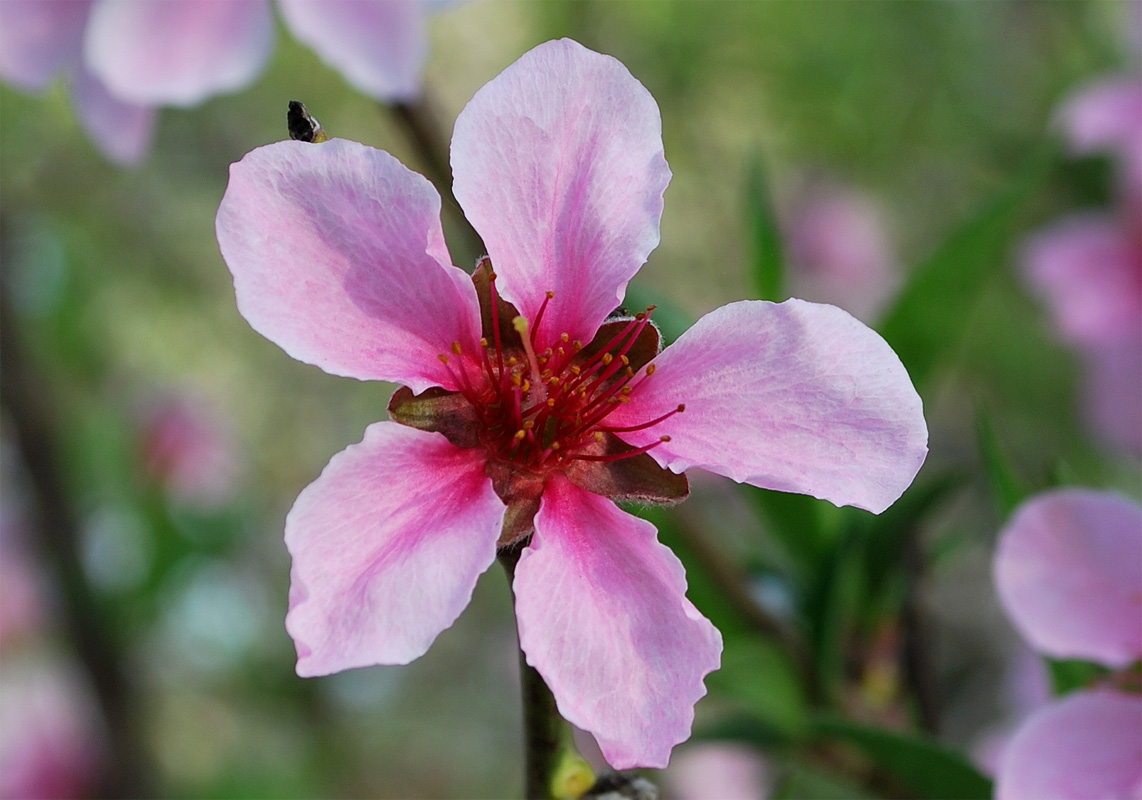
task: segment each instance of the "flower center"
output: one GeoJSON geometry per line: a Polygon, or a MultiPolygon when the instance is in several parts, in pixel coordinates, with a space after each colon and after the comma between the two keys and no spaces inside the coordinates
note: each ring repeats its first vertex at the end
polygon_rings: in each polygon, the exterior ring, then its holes
{"type": "MultiPolygon", "coordinates": [[[[499,322],[501,309],[493,274],[490,278],[491,338],[481,338],[475,360],[480,372],[471,375],[470,359],[451,359],[446,353],[438,356],[452,370],[461,393],[476,412],[480,442],[493,460],[540,474],[566,468],[573,461],[611,461],[637,456],[670,439],[665,435],[647,446],[609,453],[606,434],[648,429],[686,408],[682,404],[666,414],[639,424],[618,427],[607,424],[607,419],[619,406],[630,403],[637,395],[639,387],[655,373],[655,364],[637,368],[629,355],[646,334],[654,333],[654,355],[657,349],[657,333],[649,323],[653,306],[629,319],[606,323],[589,346],[562,333],[542,353],[536,350],[537,335],[554,292],[548,291],[532,325],[521,315],[510,319],[511,330],[501,330],[499,322]]],[[[460,342],[454,342],[451,351],[458,357],[464,352],[460,342]]]]}

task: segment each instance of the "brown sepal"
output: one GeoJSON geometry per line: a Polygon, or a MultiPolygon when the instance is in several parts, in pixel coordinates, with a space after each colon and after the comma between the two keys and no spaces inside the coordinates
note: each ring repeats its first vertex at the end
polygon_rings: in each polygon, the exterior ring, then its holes
{"type": "Polygon", "coordinates": [[[498,548],[508,547],[534,532],[534,518],[539,509],[545,479],[540,475],[517,469],[505,463],[489,459],[485,468],[485,474],[491,479],[494,490],[507,507],[500,537],[497,543],[498,548]]]}
{"type": "MultiPolygon", "coordinates": [[[[574,485],[591,492],[619,501],[631,501],[661,505],[673,505],[687,498],[689,492],[688,481],[684,474],[676,474],[660,466],[646,452],[637,455],[610,461],[574,460],[565,470],[565,475],[574,485]]],[[[602,444],[593,445],[587,452],[593,455],[614,455],[631,452],[636,449],[612,434],[606,433],[602,444]]]]}
{"type": "Polygon", "coordinates": [[[479,425],[475,409],[460,393],[448,391],[439,387],[430,387],[417,396],[407,387],[401,387],[393,394],[388,407],[390,417],[396,422],[421,430],[441,433],[454,445],[464,448],[472,448],[479,445],[479,425]]]}
{"type": "MultiPolygon", "coordinates": [[[[661,349],[661,339],[658,329],[651,320],[642,328],[633,344],[625,354],[630,361],[629,367],[636,372],[657,356],[661,349]]],[[[589,360],[610,344],[631,322],[633,318],[612,318],[602,324],[592,341],[581,350],[577,357],[578,362],[589,360]]],[[[610,351],[616,355],[621,347],[610,347],[610,351]]]]}
{"type": "MultiPolygon", "coordinates": [[[[472,280],[477,292],[481,314],[481,335],[494,347],[494,335],[491,298],[491,277],[494,271],[490,259],[485,256],[479,262],[472,276],[472,280]]],[[[506,349],[521,349],[519,336],[512,324],[512,320],[520,314],[514,305],[506,301],[497,291],[496,308],[502,346],[506,349]]]]}

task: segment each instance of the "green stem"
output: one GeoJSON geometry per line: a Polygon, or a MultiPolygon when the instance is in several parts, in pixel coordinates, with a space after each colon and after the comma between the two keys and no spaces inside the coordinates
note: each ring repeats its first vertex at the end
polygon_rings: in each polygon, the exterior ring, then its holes
{"type": "MultiPolygon", "coordinates": [[[[558,712],[554,696],[538,672],[527,663],[525,656],[521,648],[519,659],[521,679],[524,731],[525,767],[525,797],[529,800],[550,800],[553,777],[558,761],[563,721],[558,712]]],[[[499,551],[498,557],[508,576],[509,582],[514,583],[515,569],[523,547],[517,546],[499,551]]]]}

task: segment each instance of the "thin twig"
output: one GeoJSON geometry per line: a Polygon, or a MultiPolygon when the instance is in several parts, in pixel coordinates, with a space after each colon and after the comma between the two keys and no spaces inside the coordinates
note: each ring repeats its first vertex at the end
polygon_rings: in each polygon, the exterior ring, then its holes
{"type": "Polygon", "coordinates": [[[418,99],[392,104],[391,110],[418,154],[422,165],[429,178],[441,194],[446,209],[452,215],[462,231],[470,256],[470,263],[475,264],[476,260],[488,252],[479,234],[468,221],[453,193],[447,139],[425,92],[418,99]]]}
{"type": "MultiPolygon", "coordinates": [[[[529,800],[550,800],[553,776],[557,766],[561,739],[562,719],[559,715],[554,697],[540,674],[527,663],[522,648],[519,657],[523,706],[525,761],[525,797],[529,800]]],[[[514,584],[515,569],[523,547],[516,546],[499,551],[498,557],[506,572],[510,583],[514,584]]]]}

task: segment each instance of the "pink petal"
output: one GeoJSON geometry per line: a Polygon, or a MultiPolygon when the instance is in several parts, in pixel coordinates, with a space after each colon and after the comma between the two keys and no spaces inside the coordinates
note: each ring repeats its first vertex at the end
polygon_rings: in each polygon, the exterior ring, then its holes
{"type": "Polygon", "coordinates": [[[997,800],[1139,800],[1142,796],[1142,698],[1109,691],[1076,693],[1037,712],[1025,721],[1006,749],[997,780],[995,794],[997,800]]]}
{"type": "Polygon", "coordinates": [[[1100,79],[1083,87],[1068,98],[1059,113],[1059,121],[1075,152],[1083,155],[1106,150],[1128,151],[1142,143],[1142,82],[1133,77],[1120,76],[1100,79]]]}
{"type": "Polygon", "coordinates": [[[294,357],[335,374],[405,383],[417,393],[430,386],[458,389],[451,370],[437,359],[456,342],[470,345],[480,338],[479,306],[470,277],[450,264],[439,221],[440,199],[432,185],[384,152],[342,139],[324,143],[282,142],[256,149],[231,167],[231,179],[216,219],[220,250],[234,276],[239,309],[253,327],[294,357]]]}
{"type": "Polygon", "coordinates": [[[899,283],[898,267],[881,212],[872,199],[853,189],[827,182],[815,182],[798,198],[787,226],[788,248],[793,268],[788,272],[793,295],[804,299],[840,306],[862,320],[874,319],[895,292],[899,283]]]}
{"type": "Polygon", "coordinates": [[[85,70],[79,69],[74,76],[71,88],[72,98],[79,122],[91,140],[109,160],[122,166],[134,166],[141,162],[149,152],[154,133],[156,114],[154,108],[126,104],[112,97],[103,85],[85,70]]]}
{"type": "Polygon", "coordinates": [[[40,92],[60,70],[74,66],[77,62],[91,0],[1,0],[0,5],[0,78],[22,90],[40,92]]]}
{"type": "Polygon", "coordinates": [[[790,300],[779,305],[758,301],[733,302],[705,316],[654,360],[658,370],[604,424],[630,427],[656,418],[684,404],[686,409],[647,429],[617,434],[632,445],[648,445],[669,434],[671,441],[656,445],[649,454],[675,473],[697,467],[765,488],[809,494],[840,505],[852,505],[878,513],[891,505],[910,484],[925,459],[927,435],[921,402],[900,360],[880,336],[837,307],[790,300]]]}
{"type": "Polygon", "coordinates": [[[665,775],[666,783],[672,790],[671,796],[683,800],[755,800],[771,796],[776,780],[775,770],[758,749],[740,743],[724,741],[689,744],[680,750],[665,775]]]}
{"type": "Polygon", "coordinates": [[[293,559],[287,628],[298,651],[297,673],[307,677],[378,664],[406,664],[424,653],[439,633],[450,626],[468,604],[477,579],[493,561],[505,507],[486,478],[479,451],[456,448],[441,435],[423,432],[391,422],[379,422],[366,429],[364,440],[334,456],[318,479],[301,493],[287,517],[285,541],[293,559]]]}
{"type": "Polygon", "coordinates": [[[1086,412],[1094,429],[1109,443],[1115,447],[1142,455],[1142,331],[1137,331],[1113,344],[1089,349],[1087,356],[1086,412]]]}
{"type": "Polygon", "coordinates": [[[1062,489],[1039,494],[1019,507],[1001,535],[993,566],[997,589],[1005,609],[1024,637],[1038,651],[1057,658],[1082,658],[1114,666],[1125,666],[1142,656],[1142,507],[1114,494],[1080,489],[1062,489]]]}
{"type": "Polygon", "coordinates": [[[586,342],[623,297],[627,283],[659,242],[659,222],[670,172],[664,159],[658,108],[650,94],[617,60],[588,50],[566,39],[537,46],[476,93],[457,120],[451,148],[456,197],[487,244],[502,294],[533,322],[547,291],[555,292],[538,334],[541,351],[562,332],[586,342]]]}
{"type": "Polygon", "coordinates": [[[520,641],[529,663],[537,669],[553,691],[561,714],[571,723],[594,734],[607,761],[617,769],[666,766],[672,746],[689,737],[695,702],[705,694],[703,677],[720,665],[721,635],[684,596],[686,586],[683,567],[669,549],[657,542],[654,526],[619,509],[609,499],[580,490],[558,474],[549,480],[535,521],[536,535],[520,559],[514,583],[520,641]]]}
{"type": "Polygon", "coordinates": [[[1126,225],[1116,220],[1092,215],[1070,217],[1028,239],[1022,257],[1025,271],[1033,287],[1050,305],[1060,329],[1073,343],[1095,345],[1116,341],[1136,331],[1142,322],[1142,252],[1128,234],[1126,225]]]}
{"type": "Polygon", "coordinates": [[[156,2],[152,0],[99,0],[94,9],[87,31],[84,54],[87,68],[105,83],[111,93],[123,101],[141,105],[194,105],[215,94],[237,90],[252,82],[269,58],[273,37],[273,19],[266,0],[184,0],[156,2]]]}
{"type": "Polygon", "coordinates": [[[383,3],[372,0],[279,0],[279,7],[286,23],[296,38],[316,51],[325,62],[341,72],[356,89],[374,98],[389,101],[415,97],[420,91],[423,68],[427,57],[427,39],[424,21],[425,4],[420,0],[389,0],[383,3]]]}

